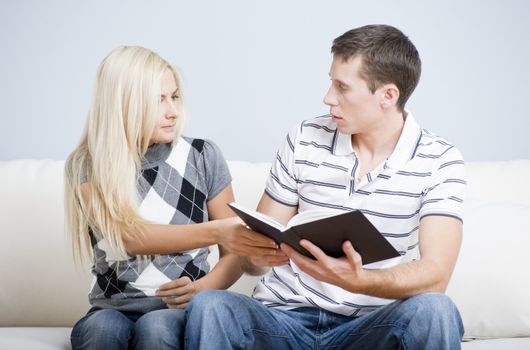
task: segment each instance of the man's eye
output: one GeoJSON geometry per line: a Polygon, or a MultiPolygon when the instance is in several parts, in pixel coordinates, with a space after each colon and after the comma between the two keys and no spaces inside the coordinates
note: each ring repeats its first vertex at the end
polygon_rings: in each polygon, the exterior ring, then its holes
{"type": "Polygon", "coordinates": [[[339,90],[343,91],[347,90],[347,87],[345,85],[341,84],[338,85],[339,90]]]}
{"type": "Polygon", "coordinates": [[[173,95],[172,98],[173,101],[175,101],[179,99],[179,95],[173,95]]]}

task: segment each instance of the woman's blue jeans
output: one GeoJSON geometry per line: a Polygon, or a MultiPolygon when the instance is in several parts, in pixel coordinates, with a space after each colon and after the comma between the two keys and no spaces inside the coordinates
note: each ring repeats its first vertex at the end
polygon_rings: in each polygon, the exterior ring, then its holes
{"type": "Polygon", "coordinates": [[[74,325],[71,335],[72,349],[95,349],[99,350],[128,349],[183,349],[185,313],[183,309],[160,309],[143,314],[130,312],[122,312],[111,309],[101,309],[90,311],[74,325]]]}
{"type": "Polygon", "coordinates": [[[451,300],[443,294],[431,293],[423,294],[391,303],[363,316],[349,317],[314,308],[302,308],[287,310],[266,307],[261,303],[249,297],[226,291],[206,291],[196,295],[188,306],[185,336],[186,349],[369,349],[460,349],[460,343],[464,330],[458,310],[451,300]]]}

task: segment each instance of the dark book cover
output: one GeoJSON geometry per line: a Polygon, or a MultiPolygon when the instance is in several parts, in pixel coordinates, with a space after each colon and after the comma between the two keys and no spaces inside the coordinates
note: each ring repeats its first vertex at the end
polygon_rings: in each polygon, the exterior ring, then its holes
{"type": "Polygon", "coordinates": [[[286,228],[278,223],[269,223],[261,218],[253,211],[229,204],[233,211],[254,231],[264,234],[275,240],[278,244],[285,243],[307,257],[314,258],[309,252],[299,245],[300,239],[307,239],[324,251],[328,255],[334,257],[341,257],[345,255],[342,249],[343,242],[349,240],[355,249],[361,256],[363,265],[396,257],[400,255],[392,246],[360,211],[352,211],[326,217],[286,228]]]}

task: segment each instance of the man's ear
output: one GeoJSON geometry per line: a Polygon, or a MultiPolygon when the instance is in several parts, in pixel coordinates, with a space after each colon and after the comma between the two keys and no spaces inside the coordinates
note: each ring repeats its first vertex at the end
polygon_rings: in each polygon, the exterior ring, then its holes
{"type": "Polygon", "coordinates": [[[385,84],[379,88],[381,95],[381,107],[385,109],[387,109],[396,105],[399,98],[399,90],[395,84],[385,84]]]}

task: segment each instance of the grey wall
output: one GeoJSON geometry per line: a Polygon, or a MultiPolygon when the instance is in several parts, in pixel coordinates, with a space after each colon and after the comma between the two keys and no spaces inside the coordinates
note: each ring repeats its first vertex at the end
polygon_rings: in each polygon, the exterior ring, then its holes
{"type": "Polygon", "coordinates": [[[297,1],[277,0],[259,1],[239,0],[209,1],[141,1],[1,0],[0,9],[0,160],[24,158],[64,159],[77,143],[84,125],[97,67],[102,58],[113,48],[120,45],[141,45],[154,50],[183,70],[190,117],[186,135],[211,138],[220,145],[229,160],[271,161],[280,141],[289,128],[301,120],[328,112],[322,101],[328,85],[329,49],[333,38],[354,27],[371,23],[387,23],[402,29],[415,42],[423,61],[422,79],[408,106],[423,126],[456,143],[468,160],[487,160],[530,159],[530,142],[525,135],[529,129],[527,84],[530,80],[530,2],[522,0],[422,1],[297,1]]]}

